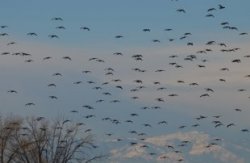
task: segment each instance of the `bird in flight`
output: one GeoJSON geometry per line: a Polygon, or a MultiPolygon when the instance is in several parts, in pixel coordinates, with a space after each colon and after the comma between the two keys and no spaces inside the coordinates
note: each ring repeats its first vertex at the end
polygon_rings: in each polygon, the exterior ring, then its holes
{"type": "Polygon", "coordinates": [[[12,89],[13,90],[9,90],[6,92],[13,93],[17,93],[17,91],[12,89]]]}
{"type": "Polygon", "coordinates": [[[143,29],[143,32],[148,32],[152,31],[148,28],[143,29]]]}
{"type": "Polygon", "coordinates": [[[115,38],[123,38],[125,36],[120,35],[116,35],[115,38]]]}
{"type": "Polygon", "coordinates": [[[29,36],[36,36],[38,35],[34,32],[30,32],[26,34],[29,36]]]}
{"type": "Polygon", "coordinates": [[[60,21],[62,21],[64,20],[60,17],[55,17],[50,20],[60,21]]]}
{"type": "Polygon", "coordinates": [[[48,35],[48,37],[53,38],[59,38],[59,36],[54,34],[50,34],[52,35],[48,35]]]}
{"type": "Polygon", "coordinates": [[[183,9],[177,9],[176,11],[182,13],[180,12],[185,13],[187,12],[183,9]]]}
{"type": "Polygon", "coordinates": [[[90,31],[90,28],[85,26],[81,26],[83,27],[80,27],[80,29],[90,31]]]}
{"type": "Polygon", "coordinates": [[[26,103],[25,106],[32,106],[36,105],[32,102],[28,103],[26,103]]]}

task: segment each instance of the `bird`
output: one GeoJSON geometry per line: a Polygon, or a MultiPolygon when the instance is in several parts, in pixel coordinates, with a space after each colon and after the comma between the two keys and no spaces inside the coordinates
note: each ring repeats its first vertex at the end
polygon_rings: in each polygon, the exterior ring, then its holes
{"type": "Polygon", "coordinates": [[[249,130],[247,129],[241,129],[242,132],[249,132],[249,130]]]}
{"type": "Polygon", "coordinates": [[[241,60],[239,59],[235,59],[231,61],[233,62],[231,63],[241,63],[241,60]]]}
{"type": "Polygon", "coordinates": [[[119,85],[117,85],[116,88],[123,89],[123,87],[119,85]]]}
{"type": "Polygon", "coordinates": [[[178,9],[175,11],[185,13],[187,12],[183,9],[178,9]]]}
{"type": "Polygon", "coordinates": [[[161,124],[167,124],[167,121],[163,120],[165,121],[161,121],[157,123],[160,125],[161,124]]]}
{"type": "Polygon", "coordinates": [[[90,28],[85,26],[81,26],[83,27],[80,27],[80,29],[90,31],[90,28]]]}
{"type": "Polygon", "coordinates": [[[50,20],[60,21],[62,21],[64,20],[60,17],[55,17],[50,20]]]}
{"type": "Polygon", "coordinates": [[[9,93],[19,93],[15,90],[11,89],[11,90],[6,91],[9,93]]]}
{"type": "Polygon", "coordinates": [[[7,55],[11,53],[8,52],[2,52],[1,55],[7,55]]]}
{"type": "Polygon", "coordinates": [[[248,35],[248,33],[244,32],[243,32],[238,35],[248,35]]]}
{"type": "Polygon", "coordinates": [[[5,29],[3,28],[8,28],[8,26],[6,25],[1,25],[0,28],[5,29]]]}
{"type": "Polygon", "coordinates": [[[156,39],[153,39],[152,42],[159,43],[160,43],[160,40],[156,39]]]}
{"type": "Polygon", "coordinates": [[[134,117],[139,115],[136,113],[132,113],[131,112],[130,116],[134,117]]]}
{"type": "Polygon", "coordinates": [[[52,83],[47,85],[49,86],[47,87],[56,87],[56,84],[52,83]]]}
{"type": "Polygon", "coordinates": [[[166,101],[162,98],[156,98],[155,100],[159,102],[164,102],[166,101]]]}
{"type": "Polygon", "coordinates": [[[27,59],[27,60],[24,61],[26,62],[31,62],[35,61],[31,59],[27,59]]]}
{"type": "Polygon", "coordinates": [[[210,8],[206,11],[209,12],[217,10],[214,8],[210,8]]]}
{"type": "Polygon", "coordinates": [[[49,96],[49,98],[54,99],[59,99],[57,97],[52,95],[53,96],[49,96]]]}
{"type": "Polygon", "coordinates": [[[208,92],[214,92],[214,90],[210,88],[206,88],[204,89],[208,92]]]}
{"type": "Polygon", "coordinates": [[[32,102],[28,102],[30,103],[26,103],[25,106],[34,106],[36,104],[32,102]]]}
{"type": "Polygon", "coordinates": [[[33,32],[30,32],[26,34],[29,36],[37,36],[37,33],[33,32]]]}
{"type": "Polygon", "coordinates": [[[8,33],[0,33],[0,36],[8,36],[8,33]]]}
{"type": "Polygon", "coordinates": [[[238,108],[234,109],[235,111],[240,112],[243,110],[241,109],[238,108]]]}
{"type": "Polygon", "coordinates": [[[10,41],[12,42],[7,43],[7,46],[16,44],[16,42],[14,41],[10,41]]]}
{"type": "Polygon", "coordinates": [[[71,57],[67,56],[63,56],[65,57],[61,57],[66,60],[70,60],[71,61],[72,60],[71,57]]]}
{"type": "Polygon", "coordinates": [[[143,29],[143,32],[148,32],[152,31],[148,28],[143,29]]]}
{"type": "Polygon", "coordinates": [[[222,9],[226,9],[224,8],[226,7],[220,4],[218,6],[220,10],[222,9]]]}
{"type": "Polygon", "coordinates": [[[59,38],[59,36],[54,34],[51,34],[47,36],[52,39],[55,38],[59,38]]]}
{"type": "Polygon", "coordinates": [[[125,36],[120,35],[116,35],[115,38],[123,38],[125,36]]]}
{"type": "Polygon", "coordinates": [[[209,97],[210,95],[206,93],[201,95],[199,96],[201,97],[209,97]]]}
{"type": "Polygon", "coordinates": [[[53,76],[62,76],[62,74],[60,73],[54,73],[53,76]]]}
{"type": "Polygon", "coordinates": [[[146,126],[144,127],[152,127],[150,124],[146,123],[142,125],[146,126]]]}
{"type": "Polygon", "coordinates": [[[76,84],[81,84],[83,82],[81,81],[77,81],[72,83],[74,84],[78,85],[76,84]]]}
{"type": "Polygon", "coordinates": [[[219,79],[219,81],[223,82],[227,82],[226,81],[225,79],[219,79]]]}
{"type": "Polygon", "coordinates": [[[165,31],[170,31],[174,30],[170,28],[166,28],[166,29],[163,30],[165,31]]]}
{"type": "Polygon", "coordinates": [[[117,55],[118,57],[118,55],[122,56],[123,54],[120,52],[116,52],[114,53],[113,54],[113,55],[117,55]]]}
{"type": "Polygon", "coordinates": [[[44,57],[43,60],[47,60],[53,58],[49,56],[48,57],[44,57]]]}
{"type": "Polygon", "coordinates": [[[229,68],[224,67],[226,68],[222,68],[219,70],[224,71],[229,71],[229,68]]]}
{"type": "Polygon", "coordinates": [[[212,14],[207,14],[206,17],[214,17],[212,18],[216,17],[212,14]]]}
{"type": "Polygon", "coordinates": [[[67,29],[63,26],[57,26],[56,29],[67,29]]]}
{"type": "Polygon", "coordinates": [[[234,123],[231,123],[226,126],[227,128],[232,126],[236,126],[235,125],[234,123]]]}

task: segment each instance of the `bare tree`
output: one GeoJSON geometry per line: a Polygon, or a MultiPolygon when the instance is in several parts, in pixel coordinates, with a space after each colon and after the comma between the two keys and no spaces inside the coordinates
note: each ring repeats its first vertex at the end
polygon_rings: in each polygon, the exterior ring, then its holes
{"type": "Polygon", "coordinates": [[[50,123],[42,117],[36,118],[32,117],[32,118],[23,119],[18,117],[12,117],[14,116],[3,119],[0,119],[0,163],[58,163],[81,162],[89,162],[106,157],[107,156],[101,155],[94,155],[92,150],[98,147],[93,144],[93,136],[88,132],[84,132],[83,123],[74,123],[68,120],[58,120],[52,123],[50,123]]]}

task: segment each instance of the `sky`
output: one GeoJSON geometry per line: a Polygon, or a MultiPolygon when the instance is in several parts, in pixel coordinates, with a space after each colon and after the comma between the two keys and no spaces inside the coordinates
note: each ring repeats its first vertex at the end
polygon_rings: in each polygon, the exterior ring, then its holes
{"type": "Polygon", "coordinates": [[[246,163],[250,161],[250,132],[241,132],[245,129],[250,130],[249,115],[250,91],[249,52],[250,41],[249,36],[250,23],[248,19],[250,15],[249,9],[250,1],[246,0],[237,1],[233,0],[172,0],[125,0],[72,0],[37,1],[27,0],[10,0],[1,2],[0,11],[0,26],[6,25],[6,28],[0,28],[0,114],[5,115],[12,114],[26,116],[43,116],[49,119],[54,119],[59,116],[64,116],[73,121],[84,122],[86,129],[91,129],[99,148],[92,153],[100,153],[109,154],[109,158],[100,162],[182,162],[193,163],[206,162],[231,163],[246,163]],[[12,55],[21,52],[31,54],[31,56],[12,55]],[[142,55],[141,60],[136,60],[133,55],[142,55]],[[237,31],[222,27],[237,27],[237,31]],[[37,36],[26,35],[33,31],[37,36]],[[60,38],[50,38],[49,35],[56,35],[60,38]],[[52,82],[57,87],[48,87],[52,82]],[[27,103],[34,103],[34,106],[26,106],[27,103]],[[95,109],[86,109],[87,104],[95,109]],[[219,126],[215,127],[215,121],[219,121],[219,126]],[[182,8],[186,13],[176,11],[182,8]],[[59,16],[62,20],[52,20],[59,16]],[[50,96],[56,96],[58,99],[51,99],[50,96]],[[67,55],[71,60],[63,59],[67,55]],[[9,93],[13,89],[18,93],[9,93]],[[226,7],[219,10],[219,5],[226,7]],[[226,21],[228,25],[220,25],[226,21]],[[71,113],[74,109],[79,113],[71,113]],[[87,27],[89,31],[80,28],[87,27]],[[60,25],[66,29],[59,29],[60,25]],[[146,33],[143,29],[150,29],[146,33]],[[123,37],[117,39],[118,34],[123,37]],[[114,55],[118,52],[123,55],[114,55]],[[54,74],[60,73],[61,77],[54,74]],[[94,117],[87,118],[90,114],[94,117]],[[215,9],[208,12],[207,9],[215,9]],[[239,63],[233,61],[239,59],[239,63]],[[110,95],[104,95],[107,91],[110,95]],[[121,122],[115,125],[115,121],[121,122]]]}

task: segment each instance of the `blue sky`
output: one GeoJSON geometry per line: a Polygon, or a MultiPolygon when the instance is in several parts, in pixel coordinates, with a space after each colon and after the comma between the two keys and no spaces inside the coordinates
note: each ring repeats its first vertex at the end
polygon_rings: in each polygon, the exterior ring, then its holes
{"type": "Polygon", "coordinates": [[[10,54],[0,56],[0,98],[2,114],[14,114],[44,116],[50,119],[62,115],[76,121],[84,122],[87,128],[91,128],[99,146],[98,152],[110,153],[111,157],[106,162],[176,162],[181,158],[186,162],[200,162],[205,159],[209,162],[233,162],[245,163],[249,162],[250,145],[249,134],[241,132],[242,129],[250,129],[249,118],[250,114],[249,105],[250,90],[249,81],[249,62],[249,35],[238,35],[244,32],[249,34],[250,24],[249,20],[250,14],[249,10],[250,2],[246,0],[237,1],[215,0],[206,1],[202,0],[177,1],[163,0],[140,0],[136,1],[128,0],[77,0],[71,1],[61,0],[25,1],[12,0],[1,2],[0,13],[0,25],[6,25],[9,27],[0,29],[0,33],[8,33],[8,36],[0,36],[0,53],[9,52],[10,54]],[[238,31],[223,29],[220,23],[228,21],[230,26],[238,27],[238,31]],[[215,137],[223,140],[215,146],[207,149],[206,145],[212,142],[215,137]],[[27,57],[10,55],[17,52],[25,52],[33,55],[27,57]],[[170,144],[183,153],[177,154],[165,147],[170,144]],[[143,54],[143,61],[136,61],[131,57],[135,54],[143,54]],[[178,146],[183,139],[192,142],[186,147],[182,148],[178,146]],[[109,121],[102,121],[106,117],[118,120],[122,123],[117,125],[109,121]],[[212,123],[216,120],[220,120],[224,124],[216,129],[212,123]],[[206,17],[208,8],[217,8],[210,13],[215,17],[206,17]],[[194,55],[198,58],[192,61],[184,60],[190,55],[194,55]],[[92,56],[101,59],[106,62],[89,61],[92,56]],[[132,71],[133,67],[147,70],[143,73],[132,71]],[[221,49],[231,49],[240,48],[234,52],[221,52],[221,49]],[[114,69],[113,75],[105,75],[109,67],[114,69]],[[139,136],[128,132],[133,130],[147,135],[139,136]],[[183,67],[178,69],[168,64],[174,62],[183,67]],[[50,34],[57,34],[60,39],[49,39],[50,34]],[[82,105],[92,105],[95,109],[91,110],[85,109],[82,105]],[[196,52],[207,49],[212,49],[206,54],[200,54],[196,52]],[[145,87],[136,92],[129,91],[139,86],[145,87]],[[52,21],[53,17],[61,17],[64,21],[52,21]],[[192,33],[186,39],[179,39],[186,33],[192,33]],[[194,119],[201,115],[208,117],[198,121],[194,119]],[[30,32],[35,32],[39,36],[26,36],[30,32]],[[159,121],[168,121],[167,125],[158,125],[159,121]],[[185,9],[186,13],[178,13],[176,9],[185,9]],[[121,52],[124,56],[114,56],[114,52],[121,52]],[[233,59],[240,59],[242,63],[232,63],[233,59]],[[226,6],[223,10],[217,9],[219,4],[226,6]],[[61,59],[65,56],[70,56],[72,61],[61,59]],[[24,106],[29,102],[34,102],[35,106],[24,106]],[[133,147],[129,145],[131,141],[139,143],[133,147]],[[89,27],[90,31],[79,29],[84,26],[89,27]],[[225,43],[228,47],[220,47],[218,43],[225,43]],[[12,89],[17,90],[17,94],[7,92],[12,89]],[[103,92],[110,92],[112,96],[104,96],[103,92]],[[57,100],[50,99],[51,94],[57,96],[57,100]],[[140,148],[142,144],[150,146],[146,149],[140,148]],[[142,32],[144,28],[149,28],[151,32],[142,32]],[[214,45],[205,45],[210,41],[215,41],[214,45]],[[47,87],[51,83],[55,83],[57,87],[47,87]],[[215,92],[207,92],[205,88],[211,88],[215,92]],[[209,97],[200,97],[204,93],[209,93],[209,97]],[[142,80],[143,84],[134,83],[138,79],[142,80]],[[58,26],[65,26],[65,30],[57,29],[58,26]],[[187,42],[192,42],[195,46],[187,46],[187,42]],[[155,98],[161,98],[165,102],[158,102],[155,98]],[[71,113],[70,110],[78,110],[78,114],[71,113]],[[169,94],[178,94],[178,97],[170,97],[169,94]],[[130,113],[135,113],[140,116],[132,117],[130,113]],[[231,123],[235,123],[233,127],[225,127],[231,123]],[[125,36],[119,39],[114,37],[118,35],[125,36]],[[190,86],[191,83],[198,83],[198,86],[190,86]],[[86,74],[81,72],[86,70],[92,73],[86,74]],[[57,72],[63,76],[52,76],[57,72]],[[158,105],[162,109],[151,109],[158,105]],[[222,115],[219,119],[214,118],[215,115],[222,115]],[[122,142],[116,142],[116,138],[121,138],[122,142]],[[12,45],[6,45],[13,41],[17,43],[12,45]],[[42,59],[49,56],[53,58],[47,60],[42,59]],[[33,59],[30,63],[24,62],[28,59],[33,59]],[[79,81],[83,82],[77,85],[72,83],[79,81]],[[92,118],[85,118],[89,115],[96,115],[92,118]],[[230,71],[220,71],[226,67],[230,71]],[[161,87],[166,88],[161,91],[156,90],[161,87]],[[174,29],[171,31],[163,31],[168,28],[174,29]],[[101,87],[101,90],[95,90],[94,87],[101,87]],[[160,85],[152,84],[158,80],[160,85]],[[122,82],[113,82],[119,78],[122,82]],[[105,101],[101,103],[96,103],[101,99],[105,101]],[[200,127],[191,127],[198,123],[200,127]],[[153,127],[144,127],[148,123],[153,127]],[[113,104],[112,100],[121,101],[113,104]],[[240,107],[241,112],[234,111],[240,107]],[[151,157],[150,152],[157,153],[151,157]],[[201,64],[206,68],[198,68],[201,64]],[[123,86],[122,90],[115,86],[123,86]],[[161,159],[165,155],[169,159],[161,159]],[[226,83],[218,80],[225,79],[226,83]],[[125,121],[132,120],[133,124],[125,121]],[[174,54],[177,58],[170,58],[174,54]],[[162,72],[155,72],[161,68],[162,72]],[[139,97],[135,101],[132,97],[139,97]],[[150,108],[143,111],[143,107],[150,108]],[[182,130],[179,126],[186,126],[182,130]],[[93,85],[87,82],[94,81],[93,85]],[[177,82],[182,79],[184,83],[177,82]],[[110,137],[105,134],[112,133],[110,137]],[[153,42],[156,38],[159,42],[153,42]],[[107,85],[102,84],[109,81],[107,85]]]}

